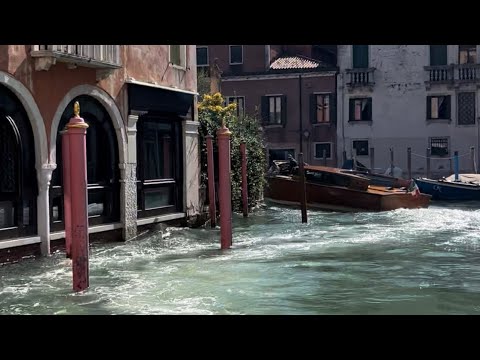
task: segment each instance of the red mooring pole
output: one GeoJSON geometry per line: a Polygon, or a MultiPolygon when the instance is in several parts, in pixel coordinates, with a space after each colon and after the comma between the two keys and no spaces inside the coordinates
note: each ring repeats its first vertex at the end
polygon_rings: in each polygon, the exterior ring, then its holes
{"type": "Polygon", "coordinates": [[[246,147],[245,143],[243,141],[240,145],[241,158],[242,178],[242,193],[243,213],[243,217],[248,217],[248,197],[247,168],[246,147]]]}
{"type": "Polygon", "coordinates": [[[207,170],[208,182],[209,202],[210,224],[212,228],[216,227],[216,205],[215,190],[214,167],[213,141],[213,135],[206,135],[207,155],[207,170]]]}
{"type": "Polygon", "coordinates": [[[61,132],[62,136],[62,151],[63,183],[64,205],[64,209],[63,213],[65,228],[65,241],[66,257],[71,259],[71,208],[70,171],[70,150],[69,137],[65,135],[68,133],[66,129],[61,132]]]}
{"type": "Polygon", "coordinates": [[[219,155],[219,198],[220,216],[221,238],[221,249],[227,249],[231,247],[232,243],[232,221],[231,198],[230,151],[230,137],[231,133],[227,127],[223,124],[221,128],[217,130],[217,136],[219,155]]]}
{"type": "Polygon", "coordinates": [[[73,279],[73,290],[76,292],[83,291],[89,287],[89,258],[88,213],[87,206],[88,202],[86,160],[86,133],[88,126],[80,115],[80,107],[78,102],[75,102],[74,109],[74,116],[67,125],[66,140],[69,144],[70,155],[68,160],[63,156],[64,162],[70,162],[70,189],[71,211],[71,248],[73,279]]]}

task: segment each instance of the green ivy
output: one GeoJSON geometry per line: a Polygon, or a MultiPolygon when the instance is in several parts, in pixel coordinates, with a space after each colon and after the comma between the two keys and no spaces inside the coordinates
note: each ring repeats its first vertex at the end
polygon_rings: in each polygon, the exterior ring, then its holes
{"type": "Polygon", "coordinates": [[[199,104],[199,111],[201,155],[201,182],[202,186],[206,186],[208,180],[207,171],[206,141],[205,136],[209,134],[214,137],[214,153],[217,153],[216,136],[216,131],[221,127],[222,119],[231,133],[231,181],[232,207],[233,211],[238,212],[242,211],[241,179],[241,159],[240,146],[241,142],[245,142],[247,153],[247,183],[249,204],[249,208],[255,207],[261,201],[265,184],[266,159],[264,142],[259,121],[255,118],[250,116],[237,117],[234,111],[229,111],[233,108],[223,106],[223,97],[219,94],[209,95],[204,96],[204,100],[199,104]],[[220,96],[222,100],[221,106],[218,104],[220,96]]]}

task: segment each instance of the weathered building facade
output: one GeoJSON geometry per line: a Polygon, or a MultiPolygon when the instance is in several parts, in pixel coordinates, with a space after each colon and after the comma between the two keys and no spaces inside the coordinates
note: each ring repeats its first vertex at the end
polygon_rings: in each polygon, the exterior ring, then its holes
{"type": "Polygon", "coordinates": [[[460,153],[460,171],[472,171],[473,166],[469,154],[471,146],[475,147],[477,156],[480,143],[478,117],[480,74],[477,54],[478,45],[338,45],[338,65],[340,69],[337,82],[338,118],[337,134],[338,141],[337,158],[356,156],[357,160],[369,167],[373,166],[379,171],[385,171],[390,165],[390,147],[394,154],[394,165],[402,169],[407,176],[407,148],[411,147],[413,176],[425,175],[427,150],[431,157],[431,176],[443,176],[451,173],[451,159],[455,150],[460,153]]]}
{"type": "Polygon", "coordinates": [[[175,219],[181,219],[198,214],[198,126],[196,108],[196,62],[195,45],[1,45],[0,50],[0,199],[0,251],[14,247],[34,244],[45,254],[50,253],[50,241],[64,238],[63,209],[61,132],[73,114],[73,103],[79,100],[82,116],[89,125],[87,132],[87,163],[89,231],[93,233],[121,230],[123,239],[133,239],[136,235],[138,226],[175,219]]]}
{"type": "Polygon", "coordinates": [[[333,165],[337,163],[336,152],[336,84],[335,47],[308,45],[197,45],[197,64],[199,71],[211,72],[212,66],[221,73],[220,90],[227,102],[237,102],[238,115],[248,114],[261,120],[269,159],[286,159],[289,153],[296,157],[299,152],[303,152],[305,161],[311,164],[324,164],[333,165]]]}

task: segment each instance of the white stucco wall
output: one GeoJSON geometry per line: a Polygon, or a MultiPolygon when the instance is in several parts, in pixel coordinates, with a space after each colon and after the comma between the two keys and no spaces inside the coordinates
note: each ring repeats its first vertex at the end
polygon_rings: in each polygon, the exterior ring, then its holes
{"type": "MultiPolygon", "coordinates": [[[[403,176],[407,176],[407,148],[412,147],[412,153],[425,156],[430,137],[449,137],[449,149],[452,157],[455,150],[462,154],[469,153],[471,146],[475,146],[478,155],[479,141],[479,124],[461,126],[457,125],[457,93],[464,91],[476,91],[476,116],[478,121],[478,110],[479,96],[474,85],[463,85],[457,88],[445,85],[432,85],[428,91],[425,83],[429,74],[423,67],[429,65],[429,45],[369,45],[369,67],[375,67],[373,91],[363,88],[350,90],[345,85],[348,80],[344,70],[352,67],[352,45],[339,45],[338,50],[338,64],[340,71],[338,82],[338,124],[337,129],[338,141],[337,154],[341,160],[344,147],[350,159],[352,140],[361,139],[369,139],[369,147],[375,147],[375,168],[386,169],[390,163],[390,147],[394,148],[394,163],[405,171],[403,176]],[[451,95],[451,121],[436,122],[433,120],[427,121],[427,95],[451,95]],[[349,98],[358,97],[372,97],[372,122],[349,123],[349,98]]],[[[431,158],[431,173],[451,173],[449,160],[431,158]]],[[[412,156],[412,171],[414,175],[425,175],[426,160],[422,157],[412,156]]],[[[448,64],[458,63],[458,45],[448,45],[448,64]]],[[[464,172],[471,171],[471,161],[469,156],[460,157],[460,169],[464,172]]],[[[362,156],[357,159],[370,167],[369,156],[362,156]]]]}

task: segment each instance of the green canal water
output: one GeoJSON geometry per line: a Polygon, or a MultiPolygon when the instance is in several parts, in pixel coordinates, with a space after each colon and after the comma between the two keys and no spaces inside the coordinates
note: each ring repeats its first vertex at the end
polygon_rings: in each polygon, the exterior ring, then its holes
{"type": "Polygon", "coordinates": [[[300,210],[277,207],[261,208],[248,218],[234,217],[234,244],[231,250],[219,251],[219,230],[168,228],[163,237],[159,234],[128,243],[93,244],[90,254],[90,288],[82,294],[74,294],[71,289],[71,263],[61,251],[47,258],[23,260],[19,263],[0,267],[0,314],[476,314],[480,313],[480,203],[457,206],[437,203],[426,209],[371,213],[346,214],[331,212],[309,212],[309,224],[300,224],[300,210]]]}

